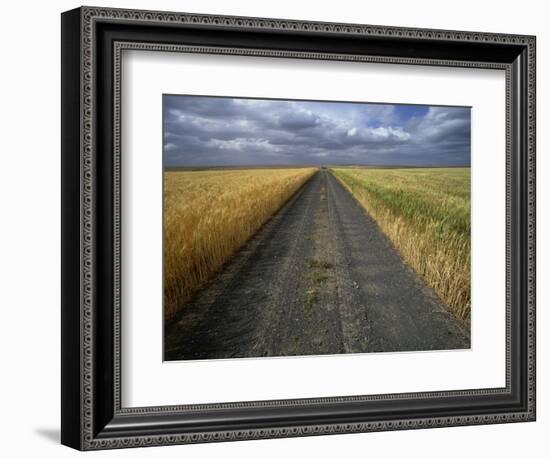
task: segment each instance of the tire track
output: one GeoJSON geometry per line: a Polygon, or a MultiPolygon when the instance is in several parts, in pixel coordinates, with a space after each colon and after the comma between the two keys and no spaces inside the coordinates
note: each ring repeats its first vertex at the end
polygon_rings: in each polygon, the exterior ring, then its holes
{"type": "Polygon", "coordinates": [[[226,357],[262,356],[270,353],[275,341],[276,329],[274,325],[279,319],[281,301],[291,294],[285,283],[296,283],[291,277],[298,267],[299,258],[296,254],[304,238],[300,236],[306,227],[319,178],[316,173],[230,262],[218,276],[212,281],[175,317],[165,327],[165,359],[169,360],[226,357]]]}
{"type": "Polygon", "coordinates": [[[316,206],[315,197],[317,197],[320,179],[320,175],[317,173],[310,181],[311,185],[307,188],[307,196],[301,198],[305,200],[303,211],[300,216],[300,221],[293,235],[290,250],[280,269],[280,273],[273,285],[273,292],[270,298],[270,303],[265,306],[264,322],[267,326],[260,326],[252,352],[259,355],[266,356],[281,355],[284,343],[281,339],[281,330],[299,286],[300,274],[304,268],[307,255],[309,242],[305,235],[307,229],[313,217],[314,210],[316,206]]]}
{"type": "Polygon", "coordinates": [[[340,242],[339,254],[347,267],[347,273],[341,273],[346,280],[342,282],[344,290],[348,295],[350,281],[354,290],[343,306],[349,310],[344,315],[350,319],[342,324],[353,340],[350,344],[351,351],[385,352],[390,351],[410,351],[470,348],[469,330],[449,313],[436,295],[404,261],[389,239],[384,235],[375,222],[349,192],[338,181],[333,175],[329,174],[328,179],[334,200],[333,206],[337,231],[337,238],[340,242]],[[368,343],[356,340],[363,337],[357,327],[364,329],[368,343]]]}
{"type": "Polygon", "coordinates": [[[359,284],[352,279],[350,269],[351,261],[348,255],[350,251],[346,243],[342,229],[343,225],[335,190],[335,181],[329,178],[329,174],[325,172],[325,179],[329,190],[328,197],[329,214],[331,229],[334,235],[336,259],[336,277],[338,296],[338,302],[341,318],[341,324],[345,353],[367,352],[369,339],[370,327],[365,306],[359,291],[359,284]]]}

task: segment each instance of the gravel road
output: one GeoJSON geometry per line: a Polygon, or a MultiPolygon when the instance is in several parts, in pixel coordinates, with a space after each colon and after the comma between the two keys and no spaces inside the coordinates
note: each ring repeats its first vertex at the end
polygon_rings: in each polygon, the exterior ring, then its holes
{"type": "Polygon", "coordinates": [[[165,360],[189,360],[273,356],[313,355],[395,351],[413,351],[470,348],[470,337],[468,328],[451,316],[435,294],[404,262],[390,241],[379,229],[375,222],[330,172],[321,169],[253,238],[203,290],[173,319],[165,324],[165,360]]]}

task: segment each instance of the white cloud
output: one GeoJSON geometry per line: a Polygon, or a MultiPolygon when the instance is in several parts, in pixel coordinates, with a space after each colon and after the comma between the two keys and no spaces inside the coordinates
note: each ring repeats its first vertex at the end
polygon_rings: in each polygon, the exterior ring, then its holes
{"type": "Polygon", "coordinates": [[[390,126],[384,127],[380,126],[375,128],[368,128],[364,130],[361,138],[367,141],[383,141],[400,142],[404,142],[408,141],[411,137],[410,133],[405,131],[400,127],[394,127],[390,126]]]}
{"type": "Polygon", "coordinates": [[[245,99],[191,96],[171,97],[165,100],[165,141],[166,161],[170,164],[199,164],[206,160],[225,164],[240,163],[244,164],[317,163],[326,159],[328,163],[372,161],[409,164],[418,163],[469,163],[470,117],[468,109],[448,107],[397,107],[392,105],[245,99]]]}

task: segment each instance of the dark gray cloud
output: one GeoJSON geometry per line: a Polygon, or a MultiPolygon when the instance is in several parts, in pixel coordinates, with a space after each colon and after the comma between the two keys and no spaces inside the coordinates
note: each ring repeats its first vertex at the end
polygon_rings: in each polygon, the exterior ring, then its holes
{"type": "Polygon", "coordinates": [[[470,109],[462,107],[433,107],[427,106],[329,102],[293,101],[169,95],[164,98],[164,157],[166,166],[292,165],[305,164],[440,165],[470,165],[470,109]]]}

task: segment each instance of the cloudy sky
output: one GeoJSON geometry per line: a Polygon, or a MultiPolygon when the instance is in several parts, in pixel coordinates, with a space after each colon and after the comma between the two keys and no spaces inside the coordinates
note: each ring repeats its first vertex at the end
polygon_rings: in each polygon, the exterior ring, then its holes
{"type": "Polygon", "coordinates": [[[174,95],[164,95],[164,149],[165,167],[271,165],[330,164],[403,165],[470,165],[470,108],[382,104],[251,99],[174,95]]]}

